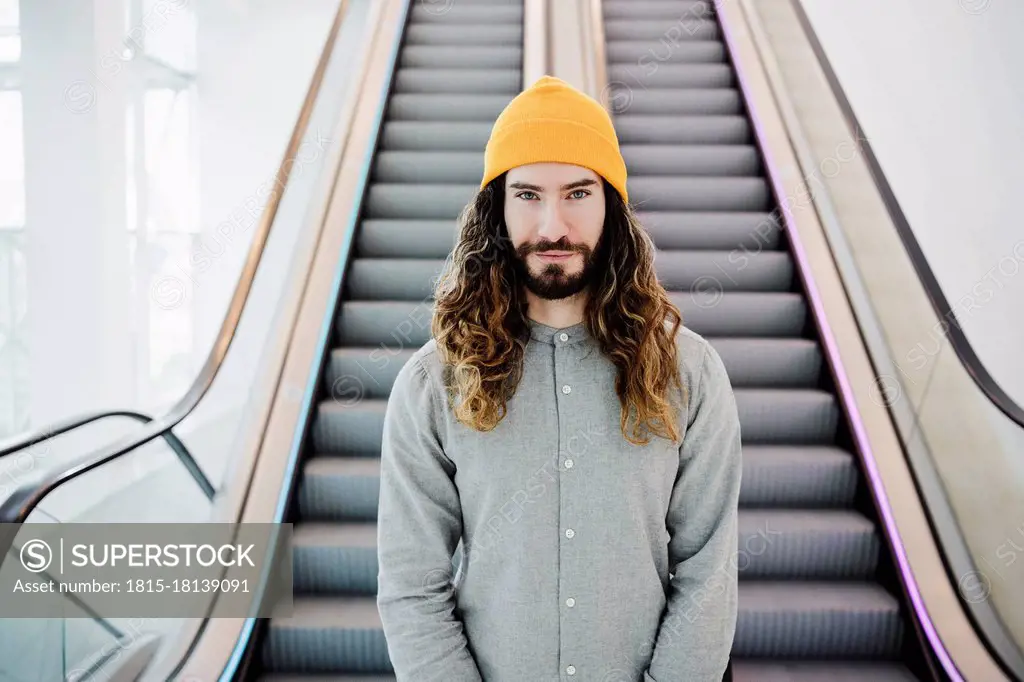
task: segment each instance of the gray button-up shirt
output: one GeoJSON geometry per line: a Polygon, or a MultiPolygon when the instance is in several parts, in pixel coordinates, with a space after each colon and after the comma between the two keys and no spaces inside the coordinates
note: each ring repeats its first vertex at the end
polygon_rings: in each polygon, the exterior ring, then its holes
{"type": "Polygon", "coordinates": [[[740,425],[734,395],[720,356],[702,337],[683,327],[677,337],[678,358],[689,401],[679,423],[684,433],[682,445],[655,436],[647,446],[632,445],[620,432],[620,403],[614,388],[615,369],[582,324],[558,330],[532,321],[522,379],[505,417],[493,431],[481,433],[457,422],[446,405],[441,362],[432,339],[401,369],[391,393],[384,424],[378,533],[379,581],[377,602],[398,682],[708,682],[722,678],[733,642],[737,605],[737,512],[741,473],[740,425]]]}

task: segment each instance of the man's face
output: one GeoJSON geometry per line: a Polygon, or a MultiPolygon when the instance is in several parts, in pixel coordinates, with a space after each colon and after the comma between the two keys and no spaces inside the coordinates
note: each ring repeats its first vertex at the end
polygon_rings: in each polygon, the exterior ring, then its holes
{"type": "Polygon", "coordinates": [[[515,250],[515,264],[528,289],[540,298],[554,300],[570,297],[586,289],[596,276],[598,265],[595,260],[605,218],[605,201],[603,183],[596,173],[583,167],[560,163],[538,163],[515,168],[506,173],[504,218],[515,250]]]}

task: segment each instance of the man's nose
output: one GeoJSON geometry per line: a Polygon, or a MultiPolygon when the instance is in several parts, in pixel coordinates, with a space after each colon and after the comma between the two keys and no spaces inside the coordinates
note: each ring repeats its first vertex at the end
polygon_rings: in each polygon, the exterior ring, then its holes
{"type": "Polygon", "coordinates": [[[561,210],[557,204],[553,204],[544,211],[538,231],[538,236],[546,240],[554,242],[567,235],[569,231],[569,226],[561,210]]]}

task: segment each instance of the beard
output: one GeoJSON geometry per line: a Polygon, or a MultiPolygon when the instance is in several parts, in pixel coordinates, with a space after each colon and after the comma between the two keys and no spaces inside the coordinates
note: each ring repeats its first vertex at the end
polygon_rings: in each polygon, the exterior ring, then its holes
{"type": "Polygon", "coordinates": [[[572,244],[564,237],[556,242],[545,241],[534,243],[524,243],[514,250],[513,265],[520,279],[528,290],[540,298],[547,300],[559,300],[569,298],[589,289],[597,280],[600,269],[599,263],[604,237],[603,232],[594,250],[584,244],[572,244]],[[564,262],[542,263],[538,271],[533,270],[527,261],[529,255],[546,251],[562,251],[582,254],[583,265],[578,272],[569,274],[568,269],[574,266],[575,256],[564,262]]]}

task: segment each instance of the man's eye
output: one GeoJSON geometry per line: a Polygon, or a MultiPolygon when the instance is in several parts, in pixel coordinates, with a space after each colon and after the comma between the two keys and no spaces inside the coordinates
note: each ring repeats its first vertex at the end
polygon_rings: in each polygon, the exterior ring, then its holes
{"type": "Polygon", "coordinates": [[[582,199],[589,195],[589,192],[585,190],[580,189],[574,191],[570,196],[577,199],[582,199]]]}
{"type": "Polygon", "coordinates": [[[522,198],[527,200],[531,200],[537,196],[531,191],[524,191],[517,194],[517,197],[522,198]]]}

